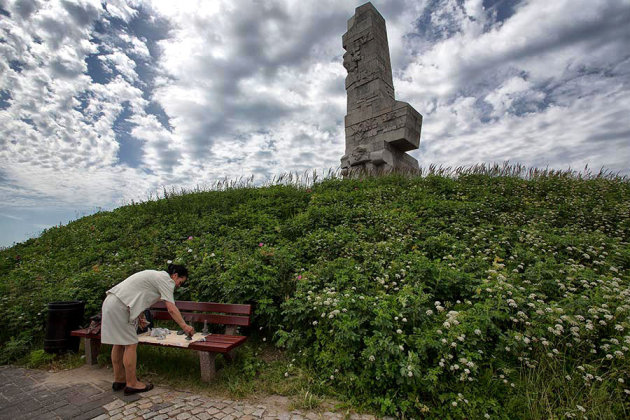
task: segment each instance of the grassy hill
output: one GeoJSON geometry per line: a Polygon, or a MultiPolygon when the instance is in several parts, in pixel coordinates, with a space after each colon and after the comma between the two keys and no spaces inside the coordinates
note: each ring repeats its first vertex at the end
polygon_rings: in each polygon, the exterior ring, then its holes
{"type": "Polygon", "coordinates": [[[505,171],[478,168],[449,176],[434,173],[419,177],[390,176],[351,180],[327,179],[310,186],[275,185],[262,188],[245,187],[176,195],[102,212],[44,232],[41,236],[0,252],[0,354],[4,363],[42,345],[46,303],[54,300],[85,299],[88,315],[99,311],[105,290],[141,269],[165,269],[168,260],[187,265],[191,274],[188,287],[180,292],[178,299],[255,303],[254,340],[268,337],[295,358],[286,373],[290,377],[298,367],[312,373],[316,389],[390,415],[437,418],[629,418],[630,405],[630,180],[613,176],[583,177],[567,172],[530,172],[528,180],[505,171]]]}

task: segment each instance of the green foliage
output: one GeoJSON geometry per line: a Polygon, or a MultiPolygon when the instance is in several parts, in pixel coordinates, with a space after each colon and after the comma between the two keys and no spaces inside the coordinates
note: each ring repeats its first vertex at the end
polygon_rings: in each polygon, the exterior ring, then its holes
{"type": "Polygon", "coordinates": [[[0,364],[5,364],[9,362],[17,359],[25,355],[30,347],[31,343],[31,335],[27,332],[23,332],[15,337],[12,336],[8,341],[3,343],[0,353],[0,364]]]}
{"type": "MultiPolygon", "coordinates": [[[[165,198],[102,212],[46,231],[38,238],[0,252],[0,335],[2,364],[41,344],[47,302],[65,299],[86,300],[86,317],[98,311],[106,290],[137,270],[166,268],[167,260],[187,264],[191,273],[189,285],[178,292],[181,299],[255,304],[253,325],[246,335],[270,337],[295,358],[290,367],[260,364],[249,352],[231,368],[227,386],[235,396],[249,392],[263,369],[270,369],[268,389],[305,395],[299,406],[317,406],[320,396],[333,393],[357,406],[396,416],[436,418],[627,418],[630,414],[630,245],[630,181],[616,177],[584,178],[565,173],[530,173],[530,179],[521,179],[505,169],[498,172],[462,172],[457,179],[433,174],[423,177],[390,176],[347,180],[327,179],[309,186],[248,187],[179,195],[165,193],[165,198]]],[[[184,364],[190,368],[177,370],[188,378],[196,376],[196,361],[177,361],[171,353],[159,353],[154,360],[169,359],[160,366],[184,364]]]]}
{"type": "Polygon", "coordinates": [[[300,392],[299,396],[293,404],[289,408],[292,410],[306,410],[311,411],[316,409],[322,404],[322,399],[308,390],[300,392]]]}
{"type": "Polygon", "coordinates": [[[15,361],[16,364],[30,368],[34,368],[57,371],[77,368],[85,363],[83,356],[80,354],[71,352],[65,353],[55,353],[51,354],[47,353],[42,349],[38,349],[32,351],[15,361]]]}
{"type": "Polygon", "coordinates": [[[29,355],[26,365],[29,368],[38,368],[51,363],[55,358],[53,354],[48,354],[42,349],[32,351],[29,355]]]}

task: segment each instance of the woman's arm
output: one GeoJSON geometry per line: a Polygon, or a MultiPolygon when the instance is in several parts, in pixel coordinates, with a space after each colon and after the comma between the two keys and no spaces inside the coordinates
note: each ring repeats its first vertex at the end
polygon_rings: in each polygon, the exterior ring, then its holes
{"type": "Polygon", "coordinates": [[[169,313],[172,318],[182,329],[187,335],[192,335],[195,331],[193,327],[188,325],[183,318],[179,310],[176,305],[168,301],[164,301],[167,309],[169,313]]]}

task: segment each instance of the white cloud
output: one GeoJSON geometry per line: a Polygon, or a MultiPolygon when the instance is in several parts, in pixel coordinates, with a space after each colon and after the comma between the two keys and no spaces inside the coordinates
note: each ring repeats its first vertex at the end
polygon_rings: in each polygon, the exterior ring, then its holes
{"type": "MultiPolygon", "coordinates": [[[[50,2],[29,10],[26,19],[0,19],[0,32],[9,41],[0,45],[2,51],[0,89],[10,94],[7,108],[0,110],[0,161],[4,176],[23,191],[29,191],[31,200],[16,191],[9,196],[13,205],[40,205],[43,196],[65,203],[89,202],[97,206],[115,202],[123,193],[123,186],[131,178],[140,178],[141,171],[125,171],[126,179],[118,178],[122,170],[117,167],[119,146],[112,126],[126,102],[136,114],[142,115],[148,102],[142,97],[143,92],[132,84],[138,78],[134,62],[123,52],[111,46],[105,48],[113,52],[102,57],[117,74],[106,84],[94,83],[87,73],[87,57],[98,50],[92,39],[93,22],[105,13],[99,3],[80,2],[76,3],[50,2]]],[[[15,16],[19,16],[21,4],[14,2],[5,6],[15,16]]],[[[146,184],[133,181],[134,186],[146,184]]],[[[143,190],[134,190],[141,195],[143,190]]]]}
{"type": "Polygon", "coordinates": [[[22,221],[23,219],[23,218],[16,216],[8,214],[0,213],[0,217],[3,217],[18,221],[22,221]]]}
{"type": "Polygon", "coordinates": [[[534,104],[534,106],[522,110],[536,112],[535,104],[539,103],[545,99],[545,94],[535,89],[530,82],[521,77],[517,76],[507,80],[500,86],[486,95],[483,99],[493,106],[492,116],[498,117],[502,116],[511,109],[515,102],[519,100],[523,102],[521,105],[525,107],[529,104],[534,104]]]}
{"type": "Polygon", "coordinates": [[[119,50],[117,50],[109,54],[99,56],[99,59],[108,65],[109,65],[111,70],[115,70],[121,74],[128,82],[132,83],[137,80],[138,76],[135,70],[136,65],[134,61],[127,56],[126,54],[119,50]]]}
{"type": "Polygon", "coordinates": [[[448,166],[470,165],[482,162],[501,162],[508,160],[515,162],[527,162],[533,166],[581,169],[586,165],[597,168],[603,165],[612,170],[627,173],[630,155],[627,139],[630,134],[630,128],[623,122],[625,133],[619,131],[619,110],[630,109],[630,99],[623,89],[576,100],[569,106],[552,105],[543,111],[521,115],[507,114],[490,124],[482,124],[475,115],[475,108],[471,100],[461,100],[452,107],[441,107],[435,114],[435,118],[442,123],[435,132],[425,133],[425,152],[417,156],[422,164],[436,163],[448,166]],[[558,124],[558,121],[571,121],[571,124],[558,124]]]}
{"type": "Polygon", "coordinates": [[[136,55],[141,58],[146,59],[150,59],[150,52],[146,44],[146,42],[136,37],[131,37],[130,41],[132,45],[132,47],[128,52],[136,55]]]}
{"type": "Polygon", "coordinates": [[[108,13],[112,16],[120,19],[127,22],[135,16],[136,16],[137,12],[135,8],[130,6],[135,6],[141,3],[134,0],[126,2],[119,0],[108,0],[104,5],[108,13]]]}
{"type": "MultiPolygon", "coordinates": [[[[75,1],[25,2],[0,0],[0,6],[12,15],[0,19],[0,166],[0,191],[15,205],[63,204],[106,205],[141,197],[162,185],[188,186],[254,173],[258,178],[285,171],[337,167],[344,148],[345,91],[341,39],[347,20],[362,1],[299,2],[284,0],[251,3],[247,1],[107,1],[75,1]]],[[[559,168],[603,165],[629,174],[630,130],[626,121],[630,65],[626,46],[630,43],[630,3],[626,0],[533,0],[509,4],[509,13],[499,12],[500,3],[485,11],[482,1],[374,1],[386,19],[397,99],[407,101],[425,116],[420,150],[411,152],[424,166],[432,163],[456,165],[509,160],[559,168]]]]}
{"type": "Polygon", "coordinates": [[[630,29],[622,22],[630,17],[630,4],[626,1],[572,2],[564,1],[528,1],[519,6],[512,17],[496,24],[484,33],[478,33],[481,25],[471,24],[470,19],[479,20],[479,8],[466,6],[458,11],[455,4],[448,25],[458,28],[453,35],[435,43],[407,67],[402,77],[395,80],[396,89],[425,116],[421,152],[412,152],[423,164],[438,163],[454,165],[511,160],[533,165],[548,165],[559,168],[602,165],[628,173],[628,160],[630,153],[628,126],[625,120],[609,117],[629,108],[624,94],[630,81],[625,50],[630,38],[630,29]],[[484,102],[491,108],[485,109],[484,102]]]}

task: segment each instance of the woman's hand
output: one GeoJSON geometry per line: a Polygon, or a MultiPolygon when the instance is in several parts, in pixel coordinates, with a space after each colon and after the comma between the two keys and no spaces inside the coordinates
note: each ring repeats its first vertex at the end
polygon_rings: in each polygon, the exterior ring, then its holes
{"type": "Polygon", "coordinates": [[[194,328],[191,326],[186,324],[183,328],[182,328],[185,334],[189,336],[192,336],[195,332],[194,328]]]}

